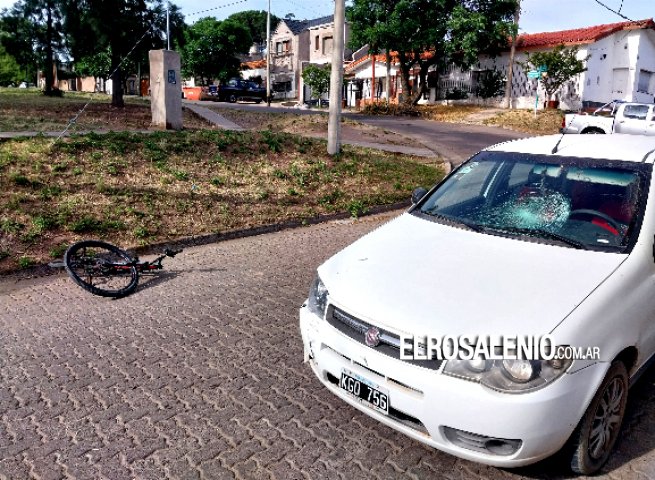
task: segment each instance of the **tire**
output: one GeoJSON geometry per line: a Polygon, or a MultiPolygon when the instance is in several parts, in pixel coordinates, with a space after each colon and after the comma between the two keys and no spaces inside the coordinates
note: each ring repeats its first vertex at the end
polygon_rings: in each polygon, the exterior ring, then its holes
{"type": "Polygon", "coordinates": [[[597,128],[591,128],[587,129],[580,133],[585,134],[604,134],[606,133],[602,130],[597,128]]]}
{"type": "Polygon", "coordinates": [[[607,461],[619,435],[626,407],[628,391],[628,374],[624,363],[616,360],[612,365],[576,429],[571,437],[573,452],[571,460],[571,468],[576,474],[590,475],[598,471],[607,461]]]}
{"type": "Polygon", "coordinates": [[[82,288],[95,295],[116,298],[126,296],[134,291],[138,282],[138,272],[133,260],[128,253],[113,245],[102,241],[92,240],[85,240],[74,244],[68,248],[64,256],[64,265],[69,276],[82,288]]]}
{"type": "Polygon", "coordinates": [[[232,94],[229,97],[229,102],[231,103],[235,103],[237,102],[237,98],[236,95],[232,94]]]}

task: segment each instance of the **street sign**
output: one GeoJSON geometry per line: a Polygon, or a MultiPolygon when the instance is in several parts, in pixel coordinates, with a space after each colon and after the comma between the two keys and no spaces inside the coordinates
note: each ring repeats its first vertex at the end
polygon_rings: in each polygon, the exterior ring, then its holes
{"type": "Polygon", "coordinates": [[[530,70],[527,75],[529,79],[536,79],[540,77],[541,76],[541,72],[537,70],[530,70]]]}

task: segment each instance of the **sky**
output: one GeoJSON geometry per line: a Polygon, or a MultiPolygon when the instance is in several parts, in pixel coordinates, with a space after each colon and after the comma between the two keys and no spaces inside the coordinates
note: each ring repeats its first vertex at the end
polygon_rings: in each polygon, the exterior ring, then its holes
{"type": "MultiPolygon", "coordinates": [[[[519,26],[521,33],[534,33],[578,28],[588,26],[625,21],[625,20],[593,0],[521,0],[522,10],[519,26]]],[[[233,13],[244,10],[267,10],[269,0],[173,0],[181,9],[186,18],[187,23],[191,23],[205,16],[214,16],[220,20],[233,13]]],[[[271,12],[280,17],[284,17],[289,13],[293,13],[296,19],[304,19],[315,18],[332,14],[334,10],[334,2],[330,0],[271,0],[271,12]]],[[[655,17],[655,0],[598,0],[612,9],[620,12],[631,20],[638,20],[655,17]]],[[[0,0],[0,9],[13,6],[14,0],[0,0]]]]}

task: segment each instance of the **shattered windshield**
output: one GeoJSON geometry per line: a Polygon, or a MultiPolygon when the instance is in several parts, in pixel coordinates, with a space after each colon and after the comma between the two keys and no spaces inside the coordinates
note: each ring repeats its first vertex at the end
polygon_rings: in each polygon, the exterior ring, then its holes
{"type": "Polygon", "coordinates": [[[421,201],[414,212],[448,224],[454,224],[480,232],[522,238],[537,238],[541,241],[582,249],[624,251],[637,234],[641,206],[639,199],[650,176],[648,165],[634,163],[499,152],[482,152],[461,167],[432,193],[421,201]]]}

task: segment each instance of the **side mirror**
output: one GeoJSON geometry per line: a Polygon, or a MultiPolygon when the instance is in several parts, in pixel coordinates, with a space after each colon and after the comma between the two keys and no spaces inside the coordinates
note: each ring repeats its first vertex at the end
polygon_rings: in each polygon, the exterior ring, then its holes
{"type": "Polygon", "coordinates": [[[429,191],[422,187],[417,187],[412,193],[411,200],[413,205],[416,205],[428,192],[429,191]]]}

